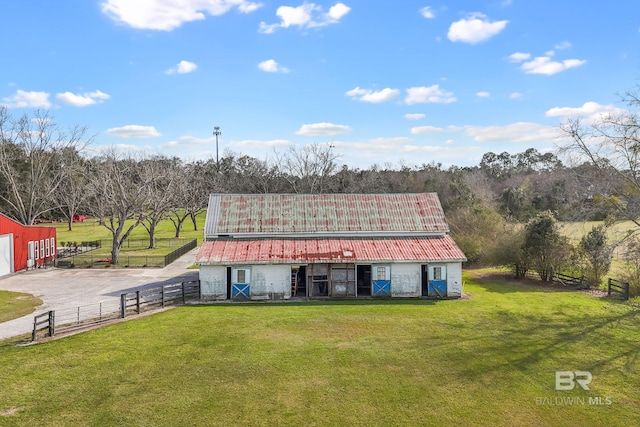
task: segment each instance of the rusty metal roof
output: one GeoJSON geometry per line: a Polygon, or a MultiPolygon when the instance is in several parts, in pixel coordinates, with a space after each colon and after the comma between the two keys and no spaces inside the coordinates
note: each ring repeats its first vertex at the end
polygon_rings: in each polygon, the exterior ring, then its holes
{"type": "Polygon", "coordinates": [[[222,239],[204,242],[196,257],[196,263],[202,265],[236,265],[259,264],[291,264],[313,262],[347,263],[368,262],[374,263],[395,262],[459,262],[466,261],[466,257],[450,236],[440,237],[404,238],[378,238],[356,239],[345,238],[329,239],[222,239]]]}
{"type": "Polygon", "coordinates": [[[315,233],[358,233],[369,232],[390,234],[397,233],[426,233],[445,234],[449,229],[437,193],[419,193],[417,194],[253,194],[249,195],[227,194],[214,194],[210,195],[205,228],[205,236],[236,235],[285,235],[315,233]]]}

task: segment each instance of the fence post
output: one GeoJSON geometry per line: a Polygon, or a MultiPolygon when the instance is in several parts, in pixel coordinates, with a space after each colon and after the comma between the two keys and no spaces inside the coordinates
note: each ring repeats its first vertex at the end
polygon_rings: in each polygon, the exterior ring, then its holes
{"type": "Polygon", "coordinates": [[[202,298],[201,287],[201,283],[199,279],[195,282],[197,283],[198,293],[198,300],[200,301],[202,298]]]}
{"type": "Polygon", "coordinates": [[[184,305],[186,301],[185,300],[185,282],[183,282],[181,283],[182,293],[182,302],[184,305]]]}
{"type": "Polygon", "coordinates": [[[611,280],[613,279],[609,278],[608,277],[607,286],[608,287],[607,296],[610,297],[611,295],[611,283],[612,285],[611,280]]]}
{"type": "Polygon", "coordinates": [[[163,285],[161,289],[161,306],[164,307],[165,305],[165,286],[163,285]]]}
{"type": "Polygon", "coordinates": [[[120,303],[120,310],[121,318],[125,318],[126,314],[126,293],[122,293],[124,294],[121,294],[120,303]]]}
{"type": "Polygon", "coordinates": [[[49,336],[52,337],[54,336],[55,332],[55,311],[51,310],[50,312],[49,310],[49,336]]]}
{"type": "Polygon", "coordinates": [[[36,340],[36,336],[37,320],[38,317],[36,315],[34,318],[34,325],[32,333],[32,342],[36,340]]]}
{"type": "Polygon", "coordinates": [[[136,308],[137,314],[140,314],[140,290],[137,290],[136,293],[136,308]]]}
{"type": "Polygon", "coordinates": [[[624,283],[624,299],[627,300],[629,299],[629,290],[630,284],[627,282],[628,283],[624,283]]]}

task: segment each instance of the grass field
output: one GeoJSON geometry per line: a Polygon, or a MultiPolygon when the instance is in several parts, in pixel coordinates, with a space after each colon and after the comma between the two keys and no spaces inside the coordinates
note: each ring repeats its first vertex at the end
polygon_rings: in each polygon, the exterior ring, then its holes
{"type": "MultiPolygon", "coordinates": [[[[56,226],[57,242],[63,242],[74,241],[78,242],[112,238],[109,230],[99,224],[94,218],[90,218],[83,222],[78,222],[73,224],[73,230],[68,232],[68,224],[64,222],[39,224],[43,226],[56,226]]],[[[203,213],[197,217],[198,228],[197,232],[193,230],[193,225],[190,218],[184,223],[180,238],[189,239],[198,239],[198,243],[202,242],[203,236],[203,228],[205,220],[205,214],[203,213]]],[[[156,238],[171,238],[175,237],[175,229],[171,220],[163,220],[159,224],[156,230],[156,238]]],[[[148,239],[148,233],[144,227],[140,225],[134,229],[130,237],[132,239],[148,239]]]]}
{"type": "Polygon", "coordinates": [[[42,301],[30,294],[13,292],[0,290],[0,323],[27,315],[35,311],[36,307],[42,304],[42,301]]]}
{"type": "Polygon", "coordinates": [[[320,426],[417,425],[489,425],[618,426],[637,425],[640,418],[640,335],[638,331],[640,308],[579,293],[554,291],[530,286],[467,278],[464,286],[469,299],[445,301],[406,300],[228,304],[183,307],[54,341],[23,347],[0,342],[0,426],[149,426],[312,425],[320,426]],[[555,391],[555,370],[592,372],[591,390],[555,391]]]}

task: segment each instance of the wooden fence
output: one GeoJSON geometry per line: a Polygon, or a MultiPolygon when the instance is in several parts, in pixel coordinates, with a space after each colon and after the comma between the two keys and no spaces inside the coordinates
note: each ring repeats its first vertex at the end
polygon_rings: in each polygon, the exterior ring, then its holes
{"type": "Polygon", "coordinates": [[[120,317],[124,318],[131,313],[139,314],[146,309],[164,307],[169,305],[184,304],[189,300],[200,299],[200,280],[172,284],[140,290],[134,292],[121,294],[120,309],[120,317]]]}
{"type": "Polygon", "coordinates": [[[585,286],[585,277],[583,276],[577,277],[563,274],[559,273],[555,273],[552,279],[554,282],[559,283],[565,286],[581,287],[585,286]]]}
{"type": "MultiPolygon", "coordinates": [[[[127,267],[163,267],[168,265],[197,246],[197,239],[157,239],[158,247],[169,248],[176,247],[176,249],[165,255],[135,255],[135,252],[121,252],[119,255],[119,262],[118,266],[127,267]]],[[[83,267],[102,267],[111,265],[111,255],[100,250],[97,254],[93,251],[80,251],[76,253],[72,251],[61,257],[56,260],[56,266],[60,268],[83,267]]],[[[128,240],[123,244],[123,248],[138,248],[143,249],[148,246],[149,240],[138,239],[136,240],[128,240]]],[[[100,248],[111,247],[107,240],[99,240],[96,247],[100,248]]]]}
{"type": "Polygon", "coordinates": [[[112,321],[120,318],[124,318],[129,314],[138,314],[147,309],[163,307],[170,305],[181,305],[193,300],[199,300],[201,295],[200,288],[200,280],[169,284],[121,294],[120,301],[103,302],[66,309],[48,311],[34,317],[34,327],[32,333],[32,341],[36,341],[39,336],[51,337],[55,335],[112,321]]]}
{"type": "Polygon", "coordinates": [[[629,283],[621,281],[616,279],[608,278],[607,285],[607,294],[610,298],[614,293],[614,296],[618,296],[625,300],[629,300],[629,283]]]}

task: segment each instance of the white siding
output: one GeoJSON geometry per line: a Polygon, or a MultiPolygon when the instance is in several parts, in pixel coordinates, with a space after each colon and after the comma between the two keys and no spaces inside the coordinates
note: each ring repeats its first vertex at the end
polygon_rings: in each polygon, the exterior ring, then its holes
{"type": "Polygon", "coordinates": [[[251,299],[288,299],[291,295],[291,265],[255,265],[251,267],[253,276],[250,286],[251,299]]]}
{"type": "Polygon", "coordinates": [[[421,264],[407,263],[397,263],[391,265],[391,297],[421,297],[421,264]]]}
{"type": "Polygon", "coordinates": [[[462,264],[458,262],[459,263],[447,263],[447,296],[452,297],[461,297],[462,291],[462,264]]]}
{"type": "Polygon", "coordinates": [[[223,266],[201,266],[199,273],[201,284],[201,292],[203,300],[223,300],[227,298],[227,269],[223,266]]]}
{"type": "Polygon", "coordinates": [[[14,235],[10,234],[0,236],[0,276],[8,275],[8,274],[12,273],[13,267],[13,236],[14,235]]]}

